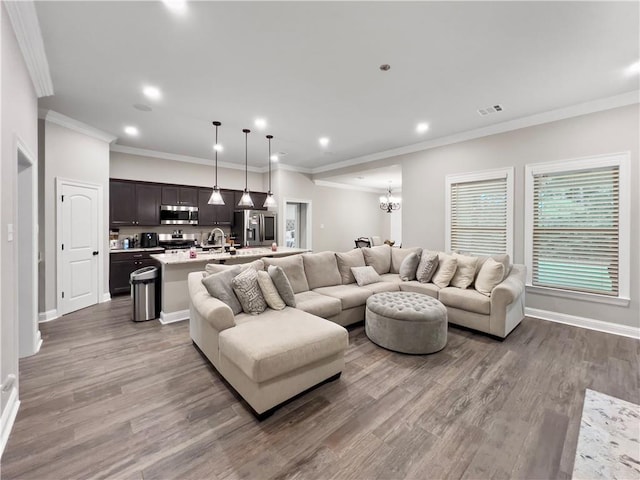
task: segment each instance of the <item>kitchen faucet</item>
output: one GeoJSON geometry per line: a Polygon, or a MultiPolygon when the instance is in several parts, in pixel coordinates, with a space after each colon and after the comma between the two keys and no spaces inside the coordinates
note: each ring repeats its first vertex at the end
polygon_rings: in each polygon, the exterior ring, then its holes
{"type": "Polygon", "coordinates": [[[212,244],[215,246],[219,246],[224,247],[226,236],[223,230],[217,227],[214,227],[209,234],[207,241],[208,244],[212,244]],[[220,244],[218,245],[217,239],[220,238],[221,240],[220,244]]]}

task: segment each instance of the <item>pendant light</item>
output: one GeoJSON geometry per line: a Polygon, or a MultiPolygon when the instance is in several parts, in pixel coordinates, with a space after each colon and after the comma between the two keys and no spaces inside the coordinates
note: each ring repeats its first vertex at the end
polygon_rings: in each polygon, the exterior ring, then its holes
{"type": "Polygon", "coordinates": [[[217,176],[218,170],[218,152],[221,148],[218,142],[218,128],[222,123],[218,121],[212,122],[215,127],[215,142],[214,146],[215,158],[215,184],[213,188],[213,191],[208,201],[208,204],[215,205],[225,205],[225,204],[218,186],[218,180],[217,176]]]}
{"type": "Polygon", "coordinates": [[[248,133],[250,133],[250,129],[243,129],[245,136],[245,186],[243,194],[239,203],[238,202],[238,207],[253,208],[254,204],[251,198],[250,194],[248,190],[248,162],[247,143],[248,133]]]}
{"type": "Polygon", "coordinates": [[[264,208],[268,208],[277,206],[277,203],[275,199],[271,190],[271,143],[272,135],[267,135],[266,137],[268,140],[268,155],[269,177],[269,186],[267,196],[263,205],[264,208]]]}

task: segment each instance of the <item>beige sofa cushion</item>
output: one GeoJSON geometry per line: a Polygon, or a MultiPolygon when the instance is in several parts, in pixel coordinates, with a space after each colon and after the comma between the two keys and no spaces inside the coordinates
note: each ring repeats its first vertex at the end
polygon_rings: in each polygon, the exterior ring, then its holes
{"type": "Polygon", "coordinates": [[[457,266],[457,259],[451,255],[440,252],[438,255],[439,259],[439,264],[437,269],[432,278],[432,283],[436,284],[438,287],[443,288],[448,286],[455,273],[457,266]]]}
{"type": "Polygon", "coordinates": [[[491,310],[491,303],[490,298],[472,289],[460,289],[456,287],[446,287],[439,290],[438,299],[446,306],[481,314],[489,315],[491,310]]]}
{"type": "Polygon", "coordinates": [[[264,258],[263,261],[267,269],[269,265],[279,266],[282,268],[288,279],[295,294],[298,293],[309,290],[309,287],[305,273],[302,255],[298,254],[280,258],[264,258]]]}
{"type": "Polygon", "coordinates": [[[233,264],[229,265],[225,264],[205,264],[205,271],[206,275],[218,273],[225,270],[239,266],[243,270],[251,267],[258,271],[265,269],[264,262],[260,259],[247,263],[241,264],[233,264]]]}
{"type": "Polygon", "coordinates": [[[420,256],[423,248],[417,247],[411,248],[391,248],[391,263],[389,273],[400,273],[400,267],[404,259],[411,253],[415,253],[420,256]]]}
{"type": "Polygon", "coordinates": [[[399,282],[394,282],[382,281],[376,283],[370,284],[363,287],[371,292],[371,294],[379,293],[384,292],[389,292],[400,291],[400,287],[401,283],[399,282]]]}
{"type": "Polygon", "coordinates": [[[357,248],[348,252],[340,253],[335,253],[338,269],[341,276],[342,284],[348,284],[355,283],[355,278],[350,268],[353,267],[366,266],[362,249],[357,248]]]}
{"type": "Polygon", "coordinates": [[[341,302],[342,310],[365,305],[367,298],[373,293],[365,287],[359,287],[355,284],[346,285],[329,287],[324,287],[314,290],[315,292],[330,296],[339,299],[341,302]]]}
{"type": "Polygon", "coordinates": [[[340,300],[336,298],[325,295],[312,291],[308,291],[295,294],[296,308],[311,314],[327,319],[340,313],[342,309],[340,300]]]}
{"type": "Polygon", "coordinates": [[[457,262],[457,267],[454,275],[450,282],[450,285],[458,288],[465,289],[469,287],[473,282],[477,271],[478,257],[461,255],[462,254],[454,253],[453,255],[457,262]]]}
{"type": "Polygon", "coordinates": [[[399,274],[388,273],[381,275],[382,282],[386,282],[397,283],[402,283],[402,281],[399,275],[399,274]]]}
{"type": "Polygon", "coordinates": [[[440,287],[432,283],[424,283],[417,281],[402,282],[399,286],[401,291],[411,292],[425,294],[437,299],[438,297],[438,292],[440,291],[440,287]]]}
{"type": "Polygon", "coordinates": [[[281,311],[268,310],[253,321],[245,322],[222,332],[219,337],[220,353],[239,368],[248,377],[255,382],[264,382],[340,353],[348,347],[348,334],[346,329],[334,323],[299,310],[288,307],[281,311]]]}
{"type": "Polygon", "coordinates": [[[339,271],[335,253],[330,251],[316,253],[306,253],[302,255],[304,269],[309,289],[313,289],[326,286],[340,285],[342,282],[341,275],[339,271]]]}
{"type": "Polygon", "coordinates": [[[381,275],[390,272],[391,262],[391,247],[388,245],[382,245],[374,247],[365,247],[361,249],[365,260],[366,265],[373,266],[377,273],[381,275]]]}
{"type": "Polygon", "coordinates": [[[504,271],[505,269],[504,264],[497,261],[492,258],[488,258],[483,264],[475,280],[475,289],[480,293],[489,297],[494,287],[501,283],[504,276],[504,271]]]}

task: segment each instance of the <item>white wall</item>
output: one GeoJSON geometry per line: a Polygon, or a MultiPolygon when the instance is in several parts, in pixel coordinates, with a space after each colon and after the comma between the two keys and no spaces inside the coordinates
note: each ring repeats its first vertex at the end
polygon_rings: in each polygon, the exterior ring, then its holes
{"type": "Polygon", "coordinates": [[[403,170],[403,240],[405,245],[419,245],[434,249],[444,249],[445,235],[445,178],[447,174],[470,172],[509,166],[515,166],[515,229],[514,242],[516,263],[524,263],[524,168],[526,164],[575,158],[630,150],[632,195],[631,208],[632,227],[631,244],[631,303],[628,308],[527,293],[527,307],[631,326],[640,326],[640,233],[637,222],[640,217],[639,176],[639,152],[640,130],[638,105],[632,105],[513,131],[414,153],[387,160],[394,163],[401,162],[403,170]]]}
{"type": "Polygon", "coordinates": [[[109,143],[45,120],[42,124],[44,125],[44,146],[41,150],[41,160],[44,170],[44,224],[39,227],[44,233],[41,240],[44,246],[43,264],[45,289],[43,302],[40,306],[41,311],[50,311],[57,308],[56,234],[56,178],[60,178],[101,185],[103,190],[103,234],[101,253],[103,272],[103,292],[99,292],[101,297],[107,296],[109,291],[109,251],[108,232],[109,204],[109,143]]]}
{"type": "MultiPolygon", "coordinates": [[[[280,216],[284,218],[284,201],[310,200],[312,204],[312,249],[316,252],[328,250],[337,251],[346,251],[354,248],[354,239],[360,236],[380,235],[383,239],[389,238],[389,215],[379,209],[379,194],[341,188],[336,188],[316,185],[308,175],[278,168],[273,175],[273,190],[279,205],[280,216]]],[[[284,221],[279,221],[278,232],[279,243],[283,244],[285,225],[284,221]]]]}
{"type": "MultiPolygon", "coordinates": [[[[0,196],[1,200],[0,215],[0,310],[1,314],[0,329],[0,378],[3,382],[10,373],[18,376],[18,343],[17,306],[15,301],[17,297],[17,258],[16,241],[9,242],[7,232],[8,225],[17,226],[16,211],[17,189],[17,161],[16,138],[18,137],[29,152],[30,158],[37,159],[37,97],[3,4],[0,8],[0,113],[0,154],[1,158],[0,173],[1,177],[0,196]]],[[[0,407],[4,415],[10,392],[2,392],[0,407]]]]}
{"type": "MultiPolygon", "coordinates": [[[[198,164],[116,152],[110,152],[110,178],[188,185],[207,187],[213,187],[215,178],[213,160],[210,165],[202,165],[198,164]]],[[[245,181],[245,175],[244,170],[218,167],[218,181],[220,188],[239,190],[244,189],[245,181]]],[[[266,175],[254,172],[248,172],[248,187],[250,191],[267,192],[266,175]]]]}

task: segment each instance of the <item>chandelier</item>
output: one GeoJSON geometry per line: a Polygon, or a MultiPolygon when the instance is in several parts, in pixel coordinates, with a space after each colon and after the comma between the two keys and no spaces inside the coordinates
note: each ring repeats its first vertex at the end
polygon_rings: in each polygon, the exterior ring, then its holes
{"type": "Polygon", "coordinates": [[[401,199],[397,197],[392,196],[390,187],[389,185],[388,190],[386,195],[380,197],[380,209],[389,213],[399,210],[401,206],[401,199]]]}

